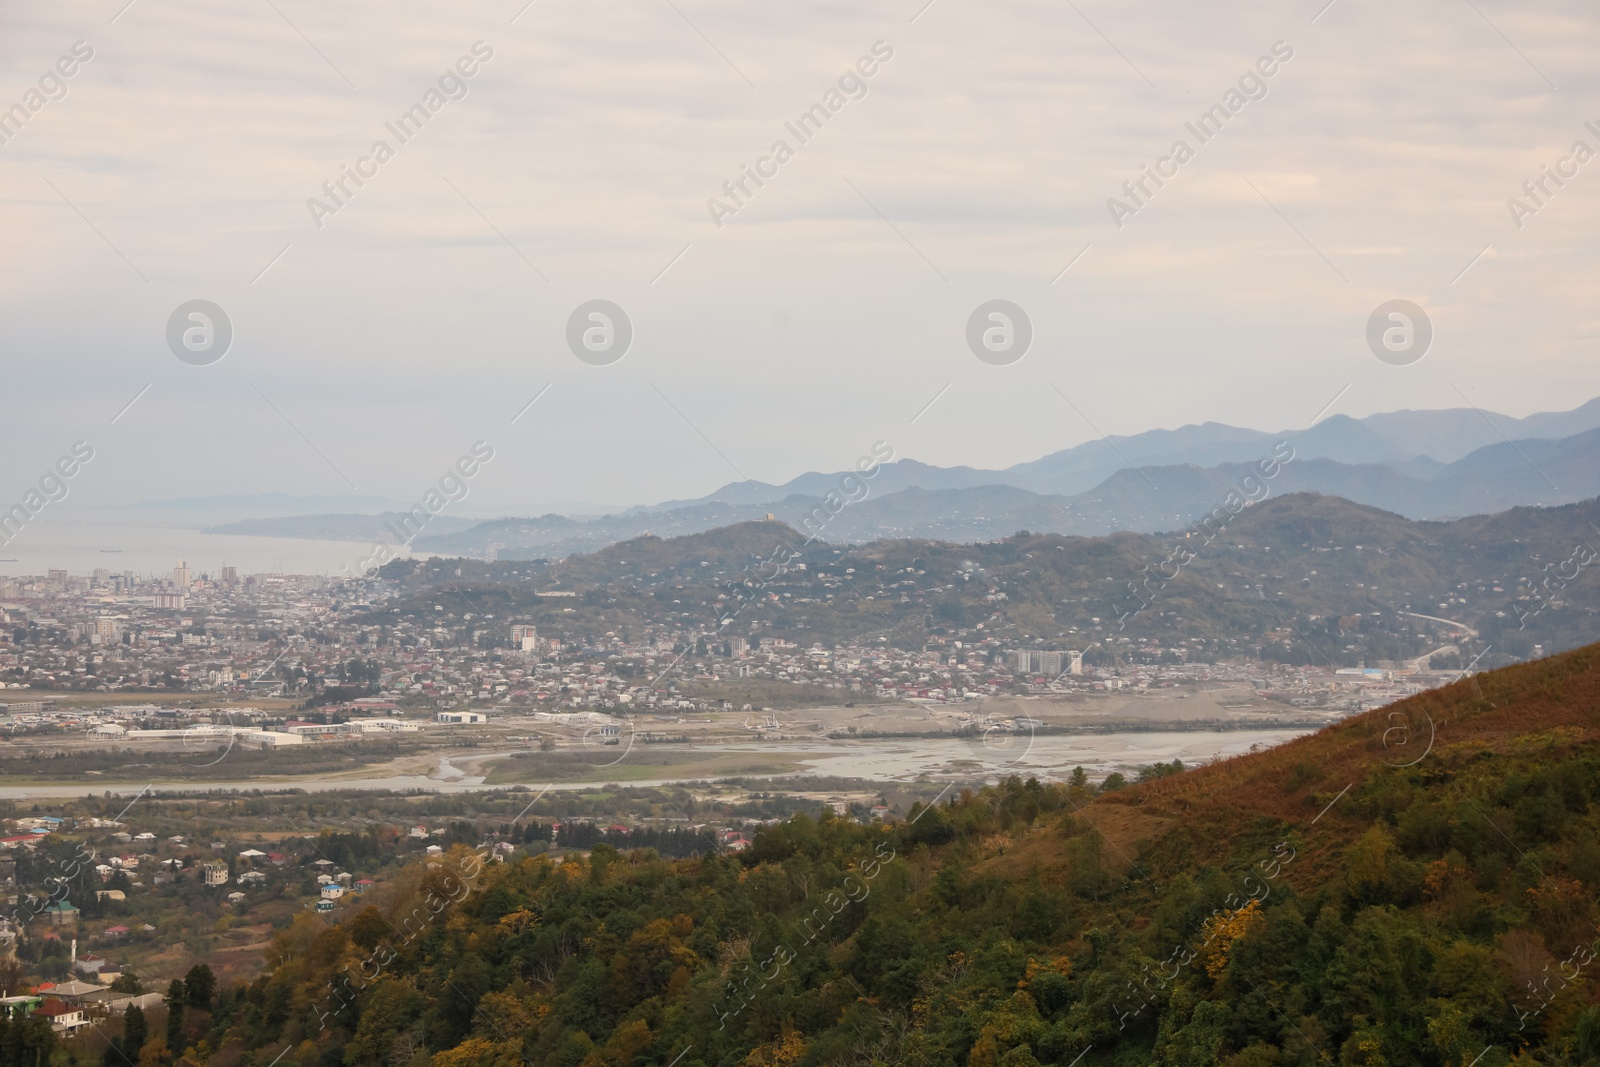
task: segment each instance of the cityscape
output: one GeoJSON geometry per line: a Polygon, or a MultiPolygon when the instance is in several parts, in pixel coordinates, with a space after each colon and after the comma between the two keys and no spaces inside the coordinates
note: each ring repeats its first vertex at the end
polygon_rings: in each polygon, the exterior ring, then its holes
{"type": "Polygon", "coordinates": [[[63,0],[0,12],[0,1067],[1600,1067],[1600,259],[1596,255],[1600,11],[1577,0],[1419,5],[911,0],[877,5],[667,3],[63,0]]]}

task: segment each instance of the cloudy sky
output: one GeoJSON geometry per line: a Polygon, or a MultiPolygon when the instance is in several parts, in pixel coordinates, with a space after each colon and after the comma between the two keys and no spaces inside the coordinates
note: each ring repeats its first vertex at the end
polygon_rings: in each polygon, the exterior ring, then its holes
{"type": "Polygon", "coordinates": [[[5,390],[0,432],[0,496],[9,502],[80,438],[97,450],[74,490],[80,504],[264,491],[415,497],[477,439],[496,449],[472,497],[479,506],[636,503],[699,495],[740,476],[772,481],[851,464],[878,440],[926,462],[1001,467],[1099,436],[1214,419],[1267,429],[1305,426],[1327,406],[1348,414],[1472,403],[1511,414],[1569,408],[1597,394],[1600,160],[1578,164],[1574,141],[1598,150],[1600,12],[1577,0],[1529,6],[1494,0],[1191,3],[1105,0],[762,5],[724,0],[539,1],[65,0],[49,5],[0,0],[0,108],[13,109],[0,152],[0,309],[5,390]],[[1400,367],[1376,359],[1365,336],[1374,308],[1398,298],[1425,308],[1435,336],[1425,358],[1400,367]],[[980,361],[966,341],[969,316],[991,299],[1013,301],[1033,325],[1030,350],[1005,366],[980,361]],[[179,360],[166,338],[173,311],[197,298],[221,307],[234,333],[227,354],[205,366],[179,360]],[[568,349],[568,318],[595,298],[623,308],[634,337],[620,361],[592,366],[568,349]],[[832,102],[825,128],[803,144],[785,124],[832,102]],[[722,186],[758,164],[771,175],[738,205],[722,186]],[[418,103],[429,121],[404,144],[386,127],[418,103]],[[1229,117],[1204,144],[1186,127],[1217,103],[1229,117]],[[1136,203],[1122,187],[1161,166],[1170,176],[1136,203]],[[1547,166],[1573,175],[1531,200],[1522,192],[1547,166]],[[332,200],[323,185],[360,166],[369,176],[332,200]],[[762,164],[781,139],[793,157],[762,164]],[[1137,210],[1113,221],[1111,196],[1137,210]],[[1163,164],[1182,139],[1193,157],[1163,164]]]}

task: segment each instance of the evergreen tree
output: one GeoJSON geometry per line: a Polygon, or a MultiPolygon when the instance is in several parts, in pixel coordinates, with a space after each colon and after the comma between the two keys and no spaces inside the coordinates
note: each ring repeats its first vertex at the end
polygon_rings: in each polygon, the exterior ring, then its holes
{"type": "Polygon", "coordinates": [[[138,1052],[148,1040],[148,1024],[142,1009],[136,1004],[132,1004],[126,1010],[124,1020],[124,1032],[123,1041],[125,1050],[132,1059],[137,1059],[138,1052]]]}
{"type": "Polygon", "coordinates": [[[166,997],[169,1012],[166,1027],[166,1042],[168,1049],[173,1056],[180,1054],[184,1047],[184,1037],[183,1016],[186,993],[184,983],[178,979],[173,979],[169,985],[166,997]]]}
{"type": "Polygon", "coordinates": [[[203,1010],[209,1010],[216,991],[216,978],[208,965],[202,963],[194,966],[186,974],[183,983],[185,1004],[203,1010]]]}

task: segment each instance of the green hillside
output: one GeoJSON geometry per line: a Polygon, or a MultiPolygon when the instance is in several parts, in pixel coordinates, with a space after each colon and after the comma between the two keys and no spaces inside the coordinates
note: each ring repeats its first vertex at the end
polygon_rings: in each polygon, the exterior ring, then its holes
{"type": "Polygon", "coordinates": [[[1528,508],[1447,523],[1419,522],[1333,497],[1294,493],[1176,533],[1150,536],[1128,533],[1090,538],[1020,532],[1001,541],[973,544],[898,539],[845,548],[811,541],[781,523],[753,522],[680,538],[645,537],[563,561],[490,563],[466,560],[391,563],[384,575],[401,580],[410,595],[371,616],[374,623],[423,618],[456,625],[466,640],[492,645],[508,617],[534,621],[543,634],[586,645],[609,631],[628,636],[659,627],[703,635],[760,633],[811,645],[879,639],[910,648],[940,636],[986,647],[1017,647],[1030,642],[1086,650],[1089,663],[1243,657],[1336,667],[1402,662],[1453,642],[1461,666],[1481,653],[1480,667],[1509,664],[1600,640],[1600,586],[1589,573],[1600,545],[1600,500],[1554,508],[1528,508]],[[563,598],[538,597],[552,588],[576,595],[563,598]]]}
{"type": "Polygon", "coordinates": [[[952,797],[888,826],[801,815],[763,831],[748,850],[673,862],[603,847],[560,864],[542,856],[483,865],[464,849],[389,886],[334,927],[308,914],[273,944],[271,976],[220,994],[209,1034],[188,1058],[227,1067],[412,1065],[416,1066],[929,1064],[1400,1065],[1600,1064],[1595,888],[1600,887],[1600,646],[1481,675],[1260,753],[1099,793],[1089,783],[1010,782],[952,797]]]}

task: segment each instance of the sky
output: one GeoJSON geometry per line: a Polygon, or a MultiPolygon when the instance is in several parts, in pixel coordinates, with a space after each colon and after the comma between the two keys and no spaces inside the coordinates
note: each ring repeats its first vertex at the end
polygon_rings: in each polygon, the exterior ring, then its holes
{"type": "Polygon", "coordinates": [[[929,464],[1002,467],[1102,436],[1212,420],[1269,430],[1302,427],[1325,415],[1475,405],[1513,415],[1571,408],[1597,394],[1600,161],[1573,155],[1574,141],[1598,152],[1600,9],[1572,0],[1530,7],[1494,0],[1191,3],[1099,0],[766,5],[708,0],[485,0],[312,3],[307,0],[0,0],[0,217],[0,500],[10,503],[81,440],[95,453],[71,480],[77,505],[262,492],[416,498],[480,441],[493,451],[472,481],[473,507],[542,510],[696,497],[741,477],[771,482],[851,466],[880,442],[929,464]],[[1417,323],[1383,318],[1401,355],[1380,360],[1368,335],[1375,310],[1399,299],[1423,309],[1433,340],[1416,359],[1417,323]],[[597,299],[623,310],[632,339],[618,359],[618,323],[584,317],[597,299]],[[222,310],[232,340],[217,359],[218,324],[186,317],[197,299],[222,310]],[[592,327],[597,353],[567,339],[592,327]],[[395,126],[417,104],[420,129],[395,126]]]}

